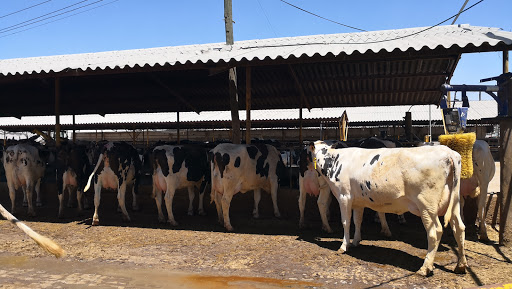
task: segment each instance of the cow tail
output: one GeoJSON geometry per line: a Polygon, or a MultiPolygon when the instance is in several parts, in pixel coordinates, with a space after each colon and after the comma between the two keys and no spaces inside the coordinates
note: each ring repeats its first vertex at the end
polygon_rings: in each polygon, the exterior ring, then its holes
{"type": "Polygon", "coordinates": [[[461,170],[460,155],[456,154],[459,158],[450,157],[451,165],[453,172],[453,184],[452,189],[450,193],[450,199],[449,203],[448,208],[444,217],[444,227],[447,227],[451,219],[457,213],[453,210],[460,210],[460,179],[461,170]],[[459,205],[455,205],[458,203],[459,205]]]}
{"type": "Polygon", "coordinates": [[[14,216],[7,211],[1,204],[0,207],[0,214],[9,221],[17,226],[25,233],[31,238],[42,248],[56,257],[61,257],[65,256],[66,252],[56,243],[50,239],[46,237],[41,235],[34,231],[29,227],[20,221],[14,216]]]}
{"type": "Polygon", "coordinates": [[[84,193],[85,192],[89,190],[91,181],[98,168],[100,164],[103,160],[103,154],[100,154],[96,165],[95,168],[89,177],[86,185],[84,189],[84,193]]]}

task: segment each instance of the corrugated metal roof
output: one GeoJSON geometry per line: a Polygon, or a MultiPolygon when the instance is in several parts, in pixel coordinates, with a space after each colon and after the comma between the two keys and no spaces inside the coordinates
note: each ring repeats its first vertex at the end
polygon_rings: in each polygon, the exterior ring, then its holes
{"type": "MultiPolygon", "coordinates": [[[[421,105],[405,106],[359,107],[333,108],[316,108],[309,111],[303,109],[303,120],[315,120],[317,126],[323,121],[331,121],[339,119],[345,109],[350,123],[364,123],[373,124],[381,122],[399,122],[403,120],[407,111],[411,112],[412,120],[423,122],[429,120],[429,105],[421,105]]],[[[126,129],[131,129],[131,124],[136,124],[142,128],[144,124],[165,123],[177,123],[177,113],[147,113],[145,114],[115,114],[102,116],[96,115],[78,115],[75,119],[76,125],[90,125],[90,129],[94,129],[94,125],[122,124],[126,125],[126,129]]],[[[209,129],[217,122],[231,122],[231,113],[226,111],[215,111],[213,112],[203,112],[199,114],[187,112],[180,113],[180,122],[184,124],[189,123],[202,123],[204,129],[209,129]]],[[[261,110],[251,111],[251,121],[267,121],[267,127],[273,127],[276,122],[299,119],[299,109],[281,109],[279,110],[261,110]]],[[[0,118],[0,129],[10,130],[19,127],[33,127],[55,125],[55,116],[40,116],[38,117],[23,117],[19,119],[11,117],[5,118],[0,118]]],[[[497,117],[497,105],[494,100],[487,101],[470,101],[470,107],[468,113],[468,120],[473,121],[497,117]]],[[[431,105],[431,121],[441,121],[441,111],[435,105],[431,105]]],[[[72,125],[72,116],[61,116],[61,125],[72,125]]],[[[245,111],[239,111],[240,120],[245,121],[245,111]]],[[[461,106],[458,102],[456,106],[461,106]]]]}
{"type": "Polygon", "coordinates": [[[65,72],[71,70],[88,70],[126,68],[204,63],[234,62],[282,58],[287,59],[291,57],[299,58],[304,55],[308,57],[346,54],[346,55],[372,53],[413,50],[418,51],[425,48],[432,50],[439,47],[450,48],[454,46],[464,48],[469,46],[478,47],[487,44],[492,47],[502,43],[512,46],[512,33],[495,28],[481,27],[466,25],[449,25],[451,26],[425,27],[378,31],[280,38],[242,41],[238,41],[232,46],[221,43],[154,48],[52,56],[0,60],[0,75],[8,75],[59,72],[65,72]]]}

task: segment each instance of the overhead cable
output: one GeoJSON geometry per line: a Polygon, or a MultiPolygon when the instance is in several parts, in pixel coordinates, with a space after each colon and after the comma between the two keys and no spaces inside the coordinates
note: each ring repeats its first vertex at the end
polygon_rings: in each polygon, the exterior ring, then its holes
{"type": "Polygon", "coordinates": [[[283,0],[278,0],[288,5],[314,16],[325,20],[342,26],[356,30],[365,32],[366,30],[343,24],[336,21],[332,20],[329,19],[316,14],[299,7],[288,2],[283,0]]]}
{"type": "Polygon", "coordinates": [[[371,44],[387,42],[406,38],[417,35],[434,28],[465,12],[479,4],[485,0],[481,0],[460,12],[434,25],[428,27],[419,31],[415,32],[402,36],[395,37],[395,38],[379,40],[372,41],[356,42],[312,42],[302,43],[286,44],[266,45],[258,46],[242,47],[242,49],[252,49],[257,48],[276,47],[296,46],[315,45],[325,45],[336,44],[340,45],[363,44],[371,44]]]}
{"type": "Polygon", "coordinates": [[[0,36],[0,38],[2,38],[13,35],[29,30],[42,26],[55,22],[77,15],[96,9],[113,3],[116,2],[121,1],[119,0],[113,0],[113,1],[87,9],[83,11],[78,12],[64,17],[38,25],[22,30],[11,33],[6,35],[0,36]]]}
{"type": "Polygon", "coordinates": [[[0,33],[2,33],[17,29],[23,27],[49,19],[63,14],[68,13],[81,8],[103,1],[103,0],[96,1],[96,2],[85,5],[56,15],[44,18],[43,17],[53,14],[60,11],[65,10],[69,8],[90,0],[83,0],[73,4],[65,7],[37,17],[21,22],[17,24],[13,25],[0,29],[0,33]],[[36,20],[39,19],[41,20],[36,20]]]}
{"type": "Polygon", "coordinates": [[[48,0],[43,2],[42,2],[38,4],[33,5],[23,9],[10,13],[6,14],[7,15],[0,16],[0,19],[9,16],[13,15],[18,13],[35,7],[51,1],[53,0],[48,0]]]}

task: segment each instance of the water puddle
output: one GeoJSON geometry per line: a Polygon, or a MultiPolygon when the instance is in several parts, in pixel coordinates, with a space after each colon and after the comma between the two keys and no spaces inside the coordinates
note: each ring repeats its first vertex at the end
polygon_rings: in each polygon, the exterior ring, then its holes
{"type": "Polygon", "coordinates": [[[174,288],[207,289],[235,288],[254,289],[293,288],[313,288],[321,284],[311,282],[295,280],[285,280],[269,278],[233,276],[214,276],[176,272],[171,272],[160,269],[141,268],[137,266],[122,264],[107,264],[95,261],[80,261],[69,259],[60,260],[51,258],[32,258],[24,256],[11,256],[0,253],[0,284],[31,288],[81,288],[93,286],[100,288],[174,288]]]}

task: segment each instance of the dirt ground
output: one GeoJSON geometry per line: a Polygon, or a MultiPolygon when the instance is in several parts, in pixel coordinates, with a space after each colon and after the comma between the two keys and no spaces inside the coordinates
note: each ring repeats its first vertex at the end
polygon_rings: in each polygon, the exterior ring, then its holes
{"type": "MultiPolygon", "coordinates": [[[[26,217],[26,208],[19,208],[18,217],[35,230],[55,240],[67,250],[67,256],[61,259],[52,258],[19,230],[7,221],[0,220],[0,288],[80,288],[92,286],[104,288],[468,288],[492,284],[512,283],[512,249],[497,245],[497,231],[489,226],[489,236],[494,242],[486,244],[478,242],[472,226],[468,226],[466,237],[466,252],[470,268],[465,276],[452,273],[456,263],[456,243],[450,228],[445,230],[435,261],[434,275],[426,278],[413,274],[422,266],[427,247],[426,234],[419,218],[406,213],[407,224],[401,225],[393,214],[387,216],[393,237],[387,238],[379,234],[380,226],[372,221],[372,213],[365,214],[363,225],[363,240],[360,246],[350,248],[346,254],[339,254],[342,232],[339,214],[334,205],[331,215],[331,225],[336,232],[332,234],[323,233],[315,199],[308,198],[306,217],[307,228],[298,230],[297,190],[282,188],[280,203],[283,218],[273,218],[269,195],[263,194],[261,202],[260,219],[256,220],[251,217],[252,205],[252,193],[236,195],[232,203],[231,219],[237,233],[226,233],[218,223],[214,204],[206,205],[207,216],[188,216],[186,212],[187,192],[178,192],[175,201],[175,216],[180,225],[176,227],[158,223],[155,202],[146,194],[141,197],[141,210],[137,212],[129,211],[133,219],[132,223],[122,223],[120,214],[116,212],[114,193],[103,193],[100,211],[101,226],[90,227],[93,210],[88,210],[80,217],[72,207],[65,210],[66,218],[57,220],[57,200],[49,197],[45,199],[45,206],[37,209],[38,218],[26,217]]],[[[3,190],[0,200],[5,207],[9,204],[8,196],[3,190]]]]}

